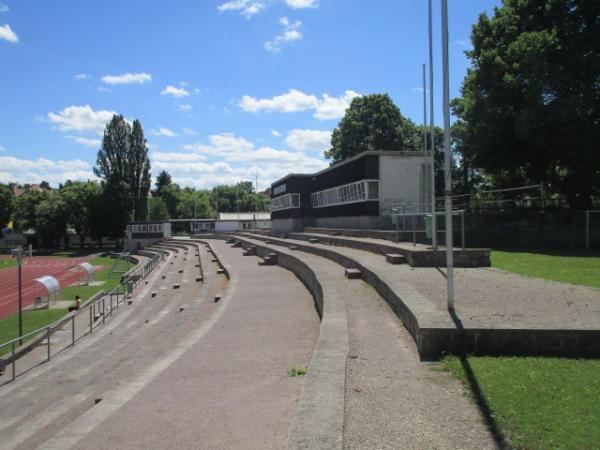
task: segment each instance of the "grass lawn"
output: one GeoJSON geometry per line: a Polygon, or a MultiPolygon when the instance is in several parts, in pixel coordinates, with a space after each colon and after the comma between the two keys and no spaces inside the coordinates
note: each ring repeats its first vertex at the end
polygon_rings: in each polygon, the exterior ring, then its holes
{"type": "Polygon", "coordinates": [[[559,253],[528,251],[507,251],[493,250],[491,256],[492,266],[497,268],[527,276],[537,277],[560,282],[583,285],[600,288],[600,254],[587,254],[571,252],[563,252],[559,253]]]}
{"type": "Polygon", "coordinates": [[[118,285],[122,274],[134,266],[132,262],[127,262],[127,266],[121,266],[118,273],[109,274],[116,259],[106,257],[97,257],[89,261],[93,266],[104,265],[103,269],[99,272],[95,272],[93,276],[93,281],[104,281],[103,285],[93,286],[72,286],[61,289],[59,295],[59,299],[64,300],[74,300],[75,295],[79,295],[84,302],[100,291],[109,291],[118,285]]]}
{"type": "MultiPolygon", "coordinates": [[[[468,364],[483,396],[500,431],[515,448],[531,450],[555,450],[600,449],[600,360],[580,360],[556,358],[514,357],[466,357],[468,364]]],[[[444,366],[469,387],[467,373],[459,358],[451,356],[443,360],[444,366]]]]}
{"type": "MultiPolygon", "coordinates": [[[[23,328],[25,334],[48,325],[56,321],[67,314],[68,310],[64,309],[41,309],[39,310],[28,310],[23,312],[23,328]]],[[[15,314],[0,321],[0,344],[18,337],[18,314],[15,314]]],[[[4,346],[0,348],[0,354],[5,354],[11,352],[11,346],[4,346]]],[[[26,341],[32,338],[33,336],[23,340],[26,341]]]]}
{"type": "Polygon", "coordinates": [[[17,264],[17,262],[11,258],[12,259],[4,259],[0,260],[0,270],[9,269],[7,268],[15,267],[17,264]]]}

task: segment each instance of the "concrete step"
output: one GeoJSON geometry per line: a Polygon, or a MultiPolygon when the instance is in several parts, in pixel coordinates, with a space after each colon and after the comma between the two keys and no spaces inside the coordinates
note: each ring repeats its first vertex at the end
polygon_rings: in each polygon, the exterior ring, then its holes
{"type": "Polygon", "coordinates": [[[404,255],[398,254],[386,254],[385,256],[388,263],[396,265],[397,264],[402,264],[406,263],[406,258],[404,255]]]}

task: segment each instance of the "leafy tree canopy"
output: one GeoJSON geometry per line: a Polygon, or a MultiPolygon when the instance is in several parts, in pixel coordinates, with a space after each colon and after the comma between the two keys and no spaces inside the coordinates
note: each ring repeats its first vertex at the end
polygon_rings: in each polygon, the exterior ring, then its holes
{"type": "Polygon", "coordinates": [[[50,194],[45,191],[34,190],[25,193],[14,199],[13,220],[16,231],[20,232],[36,228],[36,208],[42,201],[47,199],[50,194]]]}
{"type": "Polygon", "coordinates": [[[417,147],[416,139],[418,132],[413,122],[402,115],[399,109],[387,94],[372,94],[353,99],[350,106],[332,134],[331,143],[331,149],[325,152],[325,157],[337,162],[365,151],[384,150],[405,151],[422,150],[417,147]]]}
{"type": "Polygon", "coordinates": [[[156,188],[156,196],[160,196],[164,188],[172,183],[172,179],[170,175],[166,170],[162,170],[157,177],[156,180],[155,184],[156,188]]]}
{"type": "Polygon", "coordinates": [[[36,231],[46,245],[54,246],[58,239],[66,235],[66,231],[68,215],[67,210],[67,205],[58,193],[52,193],[40,202],[35,209],[35,213],[36,231]]]}
{"type": "Polygon", "coordinates": [[[14,198],[13,193],[9,186],[4,185],[0,183],[0,231],[9,223],[13,208],[14,198]]]}
{"type": "Polygon", "coordinates": [[[499,182],[521,183],[542,182],[564,194],[573,208],[589,208],[592,195],[600,193],[600,89],[600,2],[585,0],[504,0],[503,5],[495,10],[492,18],[482,13],[471,34],[473,49],[466,53],[472,64],[462,86],[462,98],[453,102],[454,112],[463,123],[460,151],[469,157],[474,166],[482,168],[499,182]]]}
{"type": "Polygon", "coordinates": [[[68,216],[68,221],[80,238],[80,245],[83,249],[83,244],[85,237],[91,234],[92,211],[97,205],[101,198],[102,190],[99,184],[95,182],[86,182],[68,181],[61,187],[60,194],[65,203],[68,216]]]}

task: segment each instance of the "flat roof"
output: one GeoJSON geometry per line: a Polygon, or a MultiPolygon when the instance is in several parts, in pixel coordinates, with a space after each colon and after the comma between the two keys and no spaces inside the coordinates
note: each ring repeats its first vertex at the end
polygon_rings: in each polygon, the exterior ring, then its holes
{"type": "Polygon", "coordinates": [[[378,150],[376,151],[365,151],[344,160],[330,164],[330,166],[320,171],[311,174],[291,173],[271,183],[272,187],[292,177],[315,177],[354,161],[369,156],[384,156],[407,157],[412,157],[425,156],[425,152],[399,151],[378,150]]]}

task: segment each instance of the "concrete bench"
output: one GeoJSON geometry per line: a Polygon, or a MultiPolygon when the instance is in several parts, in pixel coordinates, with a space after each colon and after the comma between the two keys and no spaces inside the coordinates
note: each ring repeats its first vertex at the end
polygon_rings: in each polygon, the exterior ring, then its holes
{"type": "Polygon", "coordinates": [[[178,273],[182,273],[185,271],[183,269],[179,269],[178,272],[178,273]]]}
{"type": "Polygon", "coordinates": [[[385,257],[387,262],[394,265],[398,264],[402,264],[406,263],[406,258],[404,255],[398,254],[386,254],[385,257]]]}
{"type": "Polygon", "coordinates": [[[354,269],[349,268],[345,269],[345,274],[346,278],[351,279],[360,279],[361,277],[361,271],[358,269],[354,269]]]}
{"type": "Polygon", "coordinates": [[[201,282],[203,281],[203,277],[201,276],[197,276],[199,277],[196,277],[195,281],[197,282],[201,282]]]}
{"type": "Polygon", "coordinates": [[[252,246],[253,247],[249,247],[243,252],[243,256],[252,256],[256,255],[256,247],[252,246]]]}
{"type": "Polygon", "coordinates": [[[178,283],[177,283],[173,285],[173,289],[178,289],[180,288],[180,284],[178,283]]]}

